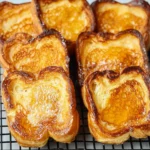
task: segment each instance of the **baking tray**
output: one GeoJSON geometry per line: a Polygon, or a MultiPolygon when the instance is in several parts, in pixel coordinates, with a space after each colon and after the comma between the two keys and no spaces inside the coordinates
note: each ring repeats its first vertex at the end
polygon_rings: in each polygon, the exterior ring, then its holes
{"type": "MultiPolygon", "coordinates": [[[[78,84],[77,77],[77,71],[76,64],[74,56],[71,60],[70,67],[71,77],[74,83],[76,91],[77,104],[77,108],[80,114],[80,127],[79,132],[76,138],[72,143],[68,144],[64,144],[56,142],[50,138],[46,146],[42,148],[28,148],[20,147],[9,131],[8,128],[6,120],[6,114],[3,103],[2,102],[2,98],[0,94],[0,150],[58,150],[66,150],[64,149],[71,150],[88,150],[113,149],[133,149],[150,150],[150,137],[149,137],[145,139],[137,139],[131,138],[123,144],[118,145],[114,145],[102,144],[98,142],[96,142],[89,132],[87,121],[87,111],[83,104],[82,99],[80,93],[80,88],[78,84]]],[[[0,66],[0,86],[2,82],[2,80],[3,70],[0,66]]],[[[26,2],[29,0],[11,0],[11,2],[22,3],[22,2],[26,2]]],[[[118,0],[121,2],[126,2],[129,0],[118,0]]],[[[89,0],[90,4],[93,0],[89,0]]]]}

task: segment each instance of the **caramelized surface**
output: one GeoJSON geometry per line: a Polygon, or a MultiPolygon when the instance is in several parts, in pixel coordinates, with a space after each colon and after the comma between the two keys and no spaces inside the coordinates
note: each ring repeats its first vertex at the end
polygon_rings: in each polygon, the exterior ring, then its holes
{"type": "Polygon", "coordinates": [[[3,100],[7,113],[7,117],[10,130],[12,134],[21,145],[30,147],[36,147],[43,146],[46,142],[48,140],[49,136],[53,138],[57,141],[67,143],[72,141],[77,133],[79,124],[78,114],[76,110],[76,104],[74,94],[74,90],[72,84],[70,80],[62,70],[61,68],[53,67],[49,67],[40,72],[40,75],[36,81],[35,78],[31,77],[23,72],[19,72],[13,73],[8,77],[5,80],[3,84],[3,100]],[[10,97],[9,101],[7,101],[7,97],[10,97]]]}
{"type": "Polygon", "coordinates": [[[99,3],[96,8],[98,9],[94,12],[96,12],[98,29],[100,31],[113,33],[117,33],[124,30],[129,29],[135,29],[139,31],[145,36],[145,32],[147,32],[148,16],[145,10],[141,7],[124,5],[125,4],[113,3],[99,3]],[[115,17],[115,21],[114,19],[115,17]]]}
{"type": "Polygon", "coordinates": [[[149,20],[150,12],[150,7],[149,3],[143,0],[141,0],[137,1],[133,0],[128,3],[123,4],[115,1],[115,0],[106,1],[101,0],[103,1],[96,1],[94,5],[92,6],[94,7],[93,9],[95,13],[97,25],[97,30],[100,31],[107,33],[115,33],[115,34],[121,31],[123,31],[129,29],[135,29],[139,31],[142,35],[144,39],[144,40],[147,50],[149,50],[150,46],[150,30],[149,32],[150,26],[149,20]]]}
{"type": "Polygon", "coordinates": [[[8,88],[13,105],[15,102],[16,112],[20,111],[25,110],[27,116],[28,124],[29,122],[32,126],[36,126],[43,121],[50,119],[55,120],[58,125],[58,127],[62,127],[58,124],[65,123],[67,115],[67,114],[70,110],[69,109],[69,93],[65,90],[68,85],[66,84],[68,84],[59,73],[51,73],[49,77],[44,80],[39,80],[33,83],[27,84],[23,81],[19,79],[12,80],[8,88]],[[62,112],[64,113],[59,113],[62,112]]]}
{"type": "Polygon", "coordinates": [[[36,74],[42,69],[48,66],[61,66],[67,73],[68,71],[68,62],[66,54],[66,50],[62,42],[57,36],[53,35],[51,35],[45,36],[41,38],[37,38],[33,41],[32,42],[28,42],[30,38],[28,39],[27,35],[22,34],[15,36],[18,38],[15,38],[11,41],[5,44],[3,48],[4,57],[6,61],[10,64],[10,68],[13,66],[16,70],[23,71],[31,72],[35,74],[36,74]]]}
{"type": "Polygon", "coordinates": [[[128,32],[129,33],[123,33],[119,36],[116,35],[107,39],[99,35],[93,34],[86,35],[86,33],[80,36],[79,41],[78,49],[77,51],[79,59],[79,64],[81,68],[82,80],[88,75],[96,70],[101,70],[99,71],[108,70],[112,70],[120,73],[125,68],[131,66],[141,66],[144,70],[145,68],[145,63],[143,57],[143,53],[141,49],[140,40],[139,38],[135,36],[128,32]]]}
{"type": "Polygon", "coordinates": [[[135,119],[139,119],[145,112],[144,109],[144,105],[142,101],[140,101],[144,99],[144,95],[143,90],[141,86],[137,81],[131,80],[132,81],[127,81],[117,88],[113,89],[110,93],[111,93],[110,98],[108,101],[108,106],[102,110],[101,115],[101,117],[102,121],[118,126],[126,123],[135,119]]]}
{"type": "Polygon", "coordinates": [[[5,40],[6,40],[12,36],[16,33],[21,32],[27,33],[34,36],[36,35],[36,31],[34,27],[33,26],[32,18],[30,10],[30,3],[22,4],[12,4],[7,2],[3,2],[1,3],[0,4],[0,35],[4,41],[5,40]]]}
{"type": "Polygon", "coordinates": [[[77,38],[80,33],[86,31],[90,31],[92,28],[93,24],[93,20],[90,19],[93,17],[89,9],[91,9],[86,6],[87,5],[85,1],[83,0],[72,0],[74,1],[66,0],[60,0],[54,1],[50,0],[49,2],[44,0],[40,0],[42,1],[38,1],[39,3],[42,15],[41,16],[41,20],[42,20],[48,29],[53,28],[57,30],[62,34],[65,39],[72,41],[76,41],[77,38]]]}
{"type": "Polygon", "coordinates": [[[139,70],[133,67],[133,69],[129,69],[124,73],[115,77],[113,72],[96,72],[90,75],[87,79],[84,85],[82,90],[82,94],[84,99],[84,103],[85,103],[88,110],[88,121],[90,130],[92,134],[98,141],[106,143],[121,143],[127,140],[131,136],[137,138],[142,138],[149,134],[149,129],[145,128],[145,124],[149,125],[149,119],[148,119],[150,107],[148,84],[148,81],[145,80],[143,75],[139,71],[139,70]]]}

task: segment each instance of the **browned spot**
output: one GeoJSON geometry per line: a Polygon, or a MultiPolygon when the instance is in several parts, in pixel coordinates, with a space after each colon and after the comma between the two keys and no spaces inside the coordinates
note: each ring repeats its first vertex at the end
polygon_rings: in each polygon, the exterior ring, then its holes
{"type": "Polygon", "coordinates": [[[86,17],[85,13],[82,8],[82,6],[78,6],[78,8],[76,5],[70,4],[69,3],[64,5],[65,4],[60,5],[60,6],[55,2],[58,6],[52,9],[48,9],[50,8],[46,5],[47,3],[45,0],[43,4],[41,1],[41,5],[43,10],[42,19],[48,28],[52,28],[56,29],[60,32],[62,33],[62,34],[67,40],[76,41],[77,38],[80,33],[87,30],[88,27],[89,29],[90,23],[89,25],[86,23],[85,22],[81,16],[82,15],[83,15],[85,20],[89,19],[84,17],[86,17]],[[62,19],[63,17],[63,21],[62,19]]]}
{"type": "MultiPolygon", "coordinates": [[[[62,53],[60,52],[64,50],[61,48],[60,47],[60,51],[56,50],[57,47],[62,46],[60,42],[56,39],[56,44],[55,44],[48,38],[46,38],[47,42],[45,42],[41,47],[41,44],[38,45],[39,42],[40,44],[40,40],[38,43],[38,41],[31,44],[19,45],[18,43],[10,46],[10,48],[14,54],[11,57],[13,58],[10,58],[10,56],[6,54],[8,58],[7,60],[11,62],[9,63],[13,63],[14,67],[18,70],[22,70],[24,71],[36,73],[40,71],[42,67],[43,68],[44,68],[48,66],[60,66],[64,68],[66,71],[66,67],[65,63],[67,62],[63,61],[66,59],[65,51],[62,53]],[[16,51],[15,53],[13,50],[14,48],[16,51]],[[39,45],[40,47],[40,48],[38,47],[39,45]],[[41,52],[42,49],[42,54],[41,52]],[[56,45],[57,43],[57,46],[56,45]]],[[[9,54],[12,52],[8,53],[9,54]]]]}
{"type": "Polygon", "coordinates": [[[15,34],[20,32],[27,33],[34,36],[36,35],[36,30],[33,25],[33,22],[31,16],[30,9],[30,5],[29,3],[23,4],[19,4],[17,5],[5,2],[4,3],[4,4],[0,6],[0,15],[1,13],[0,20],[1,23],[0,28],[0,34],[4,40],[6,40],[15,34]]]}
{"type": "Polygon", "coordinates": [[[134,50],[130,49],[128,49],[121,47],[111,47],[108,49],[96,49],[89,53],[87,57],[85,62],[84,67],[87,68],[87,71],[98,66],[100,71],[107,70],[112,70],[118,72],[120,72],[125,68],[129,66],[143,66],[142,57],[141,52],[137,52],[133,53],[134,50]]]}
{"type": "Polygon", "coordinates": [[[105,13],[100,13],[98,14],[99,30],[101,30],[105,32],[118,33],[116,32],[122,31],[128,29],[134,29],[139,30],[142,34],[143,29],[141,29],[141,23],[143,23],[142,20],[143,22],[142,18],[136,16],[130,13],[125,13],[124,15],[120,16],[119,16],[118,12],[117,12],[113,10],[109,10],[107,11],[103,12],[105,13]],[[115,17],[115,22],[114,20],[115,17]]]}
{"type": "Polygon", "coordinates": [[[112,90],[111,96],[108,102],[109,103],[107,107],[101,112],[101,119],[105,122],[118,126],[122,125],[131,121],[134,120],[138,119],[142,117],[144,112],[144,102],[142,101],[144,98],[143,90],[139,83],[137,81],[133,80],[132,81],[128,81],[123,84],[119,87],[115,89],[112,90]]]}
{"type": "Polygon", "coordinates": [[[44,134],[45,133],[44,131],[45,129],[41,126],[42,127],[38,126],[33,127],[29,122],[26,116],[23,112],[19,111],[21,112],[18,112],[15,118],[15,122],[12,125],[13,130],[22,136],[26,139],[30,138],[30,140],[34,139],[34,138],[38,139],[39,138],[40,140],[40,136],[44,134]]]}

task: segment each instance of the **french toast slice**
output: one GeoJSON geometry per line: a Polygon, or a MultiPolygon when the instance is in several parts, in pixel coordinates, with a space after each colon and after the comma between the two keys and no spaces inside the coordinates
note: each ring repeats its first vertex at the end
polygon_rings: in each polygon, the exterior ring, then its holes
{"type": "Polygon", "coordinates": [[[144,72],[140,67],[128,67],[120,74],[113,71],[106,70],[101,72],[97,71],[88,76],[82,88],[82,94],[85,105],[88,110],[88,122],[89,128],[91,133],[97,141],[104,143],[113,144],[120,144],[127,140],[130,136],[136,138],[145,138],[150,135],[150,122],[149,118],[150,112],[150,105],[149,84],[149,80],[147,76],[144,72]]]}
{"type": "Polygon", "coordinates": [[[113,0],[98,0],[92,4],[95,15],[97,27],[96,27],[98,32],[99,31],[107,33],[111,33],[115,34],[121,31],[128,29],[135,29],[139,31],[142,35],[144,38],[145,43],[147,50],[150,48],[150,6],[147,1],[141,0],[132,0],[131,2],[127,3],[120,3],[113,0]]]}
{"type": "Polygon", "coordinates": [[[148,60],[145,47],[144,44],[141,34],[136,30],[126,30],[116,34],[104,33],[98,32],[100,33],[86,32],[81,34],[78,39],[76,52],[78,65],[78,73],[80,84],[82,84],[86,77],[93,72],[99,70],[101,71],[106,70],[112,70],[119,73],[125,68],[131,66],[139,66],[146,72],[148,72],[148,60]]]}
{"type": "Polygon", "coordinates": [[[9,2],[1,2],[0,5],[0,38],[4,40],[4,41],[6,40],[15,34],[18,33],[22,32],[27,33],[33,36],[36,36],[37,34],[36,27],[35,29],[33,23],[32,19],[31,8],[31,3],[18,4],[14,4],[9,2]]]}
{"type": "Polygon", "coordinates": [[[54,139],[59,142],[70,143],[75,137],[78,131],[79,125],[79,116],[76,107],[75,94],[73,85],[70,79],[64,70],[60,67],[47,67],[41,71],[37,78],[32,74],[28,74],[22,71],[16,71],[8,75],[4,80],[2,84],[2,97],[3,101],[7,114],[7,120],[9,129],[11,133],[20,145],[26,147],[43,147],[51,136],[54,139]]]}
{"type": "Polygon", "coordinates": [[[52,0],[46,1],[48,0],[32,0],[32,10],[34,23],[40,34],[44,30],[53,28],[59,31],[67,41],[68,48],[70,54],[73,54],[75,43],[80,33],[86,31],[93,31],[95,26],[95,22],[93,13],[91,8],[86,0],[55,0],[57,1],[52,0]]]}
{"type": "Polygon", "coordinates": [[[0,44],[4,44],[1,47],[2,58],[0,59],[2,65],[8,72],[12,72],[14,70],[23,71],[35,74],[38,74],[40,70],[46,67],[51,66],[58,66],[62,67],[69,75],[69,71],[68,66],[69,60],[67,52],[66,45],[62,36],[56,30],[52,29],[44,32],[34,38],[28,34],[22,33],[17,34],[7,41],[0,44]]]}

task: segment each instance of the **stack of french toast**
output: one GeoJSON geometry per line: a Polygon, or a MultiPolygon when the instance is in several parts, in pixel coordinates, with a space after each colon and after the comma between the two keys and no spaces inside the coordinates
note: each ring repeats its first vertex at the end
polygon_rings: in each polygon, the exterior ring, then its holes
{"type": "Polygon", "coordinates": [[[145,0],[134,0],[128,3],[124,4],[111,0],[96,0],[91,5],[85,0],[32,0],[32,3],[14,4],[7,2],[0,2],[0,63],[4,70],[2,86],[2,98],[7,114],[7,121],[10,132],[21,146],[28,147],[41,147],[45,145],[50,137],[58,142],[69,143],[73,141],[78,133],[79,125],[79,115],[76,106],[76,99],[74,86],[71,80],[69,66],[70,56],[76,57],[78,65],[78,78],[81,88],[82,96],[85,106],[88,110],[88,125],[91,133],[96,140],[103,143],[116,144],[120,144],[127,140],[130,136],[136,138],[144,138],[150,135],[150,83],[148,59],[147,52],[150,47],[150,6],[145,0]]]}

